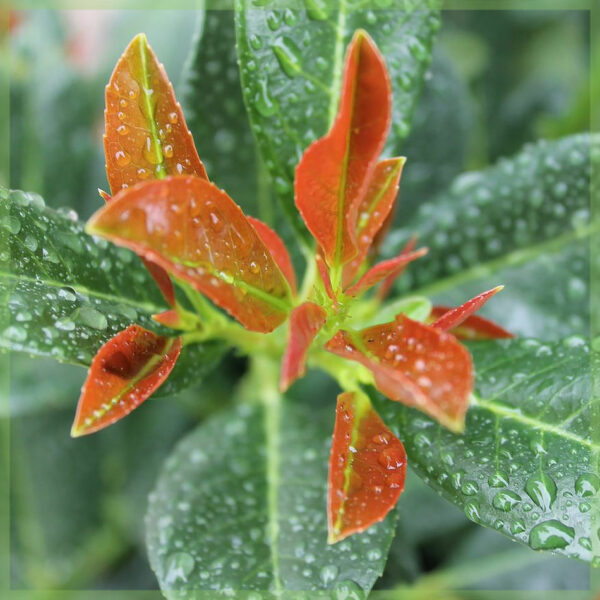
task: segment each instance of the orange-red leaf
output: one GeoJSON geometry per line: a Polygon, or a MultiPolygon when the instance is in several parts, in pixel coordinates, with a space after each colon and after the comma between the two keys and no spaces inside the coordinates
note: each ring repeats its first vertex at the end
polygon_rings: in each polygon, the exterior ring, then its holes
{"type": "MultiPolygon", "coordinates": [[[[377,291],[377,297],[381,302],[386,298],[394,282],[403,272],[405,268],[401,268],[384,279],[377,291]]],[[[400,255],[408,254],[414,250],[417,242],[417,236],[412,236],[401,251],[400,255]]]]}
{"type": "Polygon", "coordinates": [[[402,157],[381,160],[376,167],[366,192],[359,206],[356,233],[358,252],[357,256],[348,263],[344,269],[343,283],[344,287],[350,285],[367,256],[376,236],[380,231],[390,214],[395,203],[402,169],[406,159],[402,157]]]}
{"type": "Polygon", "coordinates": [[[143,180],[154,178],[162,178],[168,175],[194,175],[206,179],[206,171],[196,151],[192,137],[185,122],[181,108],[175,97],[172,86],[163,67],[158,61],[143,34],[139,34],[131,42],[117,63],[106,89],[105,133],[104,142],[107,176],[113,195],[122,189],[143,180]]]}
{"type": "Polygon", "coordinates": [[[181,349],[181,338],[169,338],[157,335],[137,325],[131,325],[103,345],[93,359],[86,381],[82,389],[71,434],[74,437],[90,434],[110,425],[127,415],[148,398],[165,380],[173,369],[181,349]]]}
{"type": "Polygon", "coordinates": [[[459,306],[448,310],[436,318],[432,325],[445,331],[452,330],[459,326],[478,310],[494,295],[503,289],[504,286],[498,286],[476,296],[459,306]]]}
{"type": "Polygon", "coordinates": [[[428,248],[421,248],[418,250],[406,253],[402,253],[396,257],[379,263],[373,267],[362,276],[357,283],[352,286],[345,291],[346,296],[357,296],[385,279],[389,277],[395,277],[398,272],[402,272],[409,263],[423,256],[428,252],[428,248]]]}
{"type": "Polygon", "coordinates": [[[404,488],[406,469],[406,454],[402,444],[385,425],[373,408],[367,396],[358,392],[347,392],[338,396],[335,425],[329,463],[328,492],[328,542],[335,543],[354,533],[362,531],[383,519],[396,503],[404,488]]]}
{"type": "Polygon", "coordinates": [[[320,306],[311,302],[307,302],[295,307],[290,316],[288,344],[282,362],[280,381],[280,388],[283,393],[294,381],[305,373],[305,365],[307,352],[312,342],[325,323],[327,315],[326,311],[320,306]]]}
{"type": "Polygon", "coordinates": [[[363,30],[355,34],[347,52],[339,108],[336,120],[327,135],[313,143],[305,152],[296,170],[295,190],[296,204],[307,226],[319,244],[329,265],[333,267],[347,263],[357,254],[356,225],[358,208],[384,145],[391,118],[391,85],[384,61],[374,43],[363,30]]]}
{"type": "Polygon", "coordinates": [[[410,319],[404,315],[398,315],[395,321],[375,326],[356,332],[339,331],[326,345],[326,349],[336,354],[361,363],[373,372],[376,387],[389,398],[421,410],[453,431],[463,431],[464,419],[473,385],[473,368],[470,353],[450,334],[410,319]]]}
{"type": "MultiPolygon", "coordinates": [[[[173,284],[167,272],[158,265],[141,256],[140,258],[152,277],[170,306],[174,307],[176,303],[175,292],[173,284]]],[[[98,189],[100,196],[107,202],[111,201],[111,196],[105,191],[98,189]]]]}
{"type": "Polygon", "coordinates": [[[186,281],[236,318],[248,329],[268,333],[284,321],[290,310],[289,285],[268,249],[241,210],[226,193],[208,181],[195,177],[170,177],[165,179],[140,183],[117,194],[110,203],[96,213],[88,223],[88,231],[129,248],[165,269],[173,276],[186,281]]]}
{"type": "Polygon", "coordinates": [[[297,290],[296,278],[295,273],[291,259],[287,249],[283,241],[276,232],[267,225],[258,219],[248,216],[247,218],[250,222],[265,245],[269,250],[275,261],[286,278],[294,295],[296,294],[297,290]]]}

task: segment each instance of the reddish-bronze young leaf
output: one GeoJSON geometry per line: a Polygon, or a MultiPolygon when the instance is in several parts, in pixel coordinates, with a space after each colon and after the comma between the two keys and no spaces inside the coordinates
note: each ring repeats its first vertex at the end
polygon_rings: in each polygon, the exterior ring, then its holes
{"type": "MultiPolygon", "coordinates": [[[[167,272],[163,268],[141,256],[140,257],[143,263],[153,278],[169,305],[174,307],[176,303],[175,290],[172,282],[167,272]]],[[[105,191],[98,189],[100,196],[107,202],[111,201],[111,196],[105,191]]]]}
{"type": "Polygon", "coordinates": [[[428,252],[428,248],[421,248],[418,250],[406,253],[402,253],[396,257],[379,263],[373,267],[362,276],[357,283],[352,286],[345,291],[346,296],[357,296],[385,279],[389,277],[395,277],[398,271],[402,272],[409,263],[423,256],[428,252]]]}
{"type": "Polygon", "coordinates": [[[282,362],[280,381],[280,388],[282,392],[286,391],[294,381],[305,373],[305,365],[307,352],[312,342],[325,323],[327,315],[326,311],[320,306],[311,302],[307,302],[295,307],[290,316],[288,342],[282,362]]]}
{"type": "Polygon", "coordinates": [[[169,177],[165,179],[140,183],[119,193],[90,219],[87,229],[90,233],[104,237],[118,244],[129,248],[165,269],[173,276],[186,281],[236,318],[248,329],[263,332],[271,331],[285,320],[291,307],[289,285],[268,249],[241,210],[225,192],[206,180],[195,177],[169,177]]]}
{"type": "Polygon", "coordinates": [[[286,278],[290,286],[292,292],[295,296],[297,292],[296,276],[290,256],[286,247],[283,241],[276,232],[267,225],[258,219],[248,216],[247,218],[250,222],[265,245],[269,250],[275,261],[286,278]]]}
{"type": "Polygon", "coordinates": [[[347,52],[338,115],[329,133],[312,144],[305,152],[296,170],[295,189],[296,204],[307,226],[319,244],[329,265],[335,268],[348,262],[357,254],[356,225],[358,208],[382,150],[390,123],[391,105],[391,88],[384,60],[373,42],[363,30],[355,34],[347,52]]]}
{"type": "Polygon", "coordinates": [[[103,345],[93,359],[86,381],[82,389],[71,434],[74,437],[90,434],[110,425],[127,415],[148,398],[166,379],[174,367],[182,347],[181,338],[169,338],[157,335],[137,325],[131,325],[103,345]]]}
{"type": "MultiPolygon", "coordinates": [[[[492,321],[477,315],[471,315],[464,320],[460,325],[450,328],[449,332],[459,339],[468,340],[477,340],[506,339],[515,337],[516,336],[492,321]]],[[[434,306],[431,311],[428,322],[432,324],[438,319],[453,309],[446,306],[434,306]]]]}
{"type": "Polygon", "coordinates": [[[376,387],[389,398],[421,410],[453,431],[463,431],[464,419],[473,385],[473,368],[470,354],[452,335],[433,327],[412,320],[400,314],[395,321],[372,327],[357,332],[339,331],[326,345],[326,349],[336,354],[361,363],[373,372],[376,387]]]}
{"type": "Polygon", "coordinates": [[[363,531],[372,525],[382,520],[395,505],[404,488],[406,469],[406,454],[402,444],[385,425],[373,408],[367,396],[358,392],[346,392],[338,396],[335,425],[329,463],[328,490],[328,543],[335,543],[354,533],[363,531]]]}
{"type": "Polygon", "coordinates": [[[344,288],[351,284],[367,256],[376,236],[383,226],[395,203],[402,169],[406,159],[402,157],[381,160],[376,167],[366,192],[359,206],[356,234],[358,253],[344,268],[343,284],[344,288]]]}
{"type": "MultiPolygon", "coordinates": [[[[403,274],[405,267],[404,267],[385,278],[377,291],[377,297],[381,302],[386,298],[395,280],[403,274]]],[[[401,251],[400,255],[404,255],[413,251],[417,242],[417,236],[413,236],[409,240],[401,251]]]]}
{"type": "Polygon", "coordinates": [[[159,62],[147,42],[145,35],[139,34],[131,42],[118,62],[106,88],[106,100],[104,144],[107,176],[113,196],[122,189],[143,180],[154,178],[163,178],[168,175],[194,175],[206,179],[206,171],[196,151],[192,137],[185,122],[181,108],[175,97],[172,86],[163,67],[159,62]]]}
{"type": "Polygon", "coordinates": [[[504,286],[497,286],[476,296],[459,306],[449,310],[441,315],[433,322],[433,326],[445,331],[452,330],[459,326],[479,309],[494,295],[503,289],[504,286]]]}

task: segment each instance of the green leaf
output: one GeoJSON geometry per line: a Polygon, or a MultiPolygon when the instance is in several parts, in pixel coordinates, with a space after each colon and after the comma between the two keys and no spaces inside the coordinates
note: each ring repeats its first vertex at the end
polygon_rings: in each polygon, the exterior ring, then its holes
{"type": "Polygon", "coordinates": [[[473,343],[469,346],[474,356],[477,379],[464,435],[455,435],[414,411],[379,397],[377,405],[384,420],[405,443],[410,464],[428,484],[464,510],[466,515],[477,523],[491,527],[538,550],[548,550],[590,561],[591,539],[590,520],[593,498],[600,488],[600,480],[596,474],[600,448],[590,437],[591,392],[588,344],[580,337],[571,337],[561,342],[545,344],[532,339],[473,343]]]}
{"type": "Polygon", "coordinates": [[[236,29],[243,93],[255,137],[285,211],[299,231],[305,231],[293,203],[293,178],[296,165],[304,149],[327,132],[336,115],[345,49],[355,29],[363,28],[372,36],[386,59],[392,82],[393,95],[392,129],[388,143],[388,152],[395,153],[409,132],[412,113],[430,57],[432,42],[440,23],[436,0],[420,0],[410,3],[405,0],[392,0],[386,9],[358,10],[345,0],[308,0],[299,8],[267,10],[248,0],[236,0],[236,29]]]}
{"type": "MultiPolygon", "coordinates": [[[[150,500],[147,518],[149,556],[163,592],[170,598],[195,598],[199,590],[269,590],[274,593],[296,590],[310,591],[336,589],[339,594],[353,592],[357,598],[370,589],[382,571],[393,534],[394,518],[390,516],[364,534],[333,545],[327,545],[326,505],[327,457],[333,423],[331,410],[315,411],[276,399],[263,405],[247,404],[205,422],[182,442],[168,460],[150,500]]],[[[263,388],[260,393],[271,394],[263,388]]]]}
{"type": "MultiPolygon", "coordinates": [[[[50,356],[62,362],[88,366],[99,347],[118,332],[134,322],[163,334],[168,333],[167,329],[158,327],[150,316],[166,308],[158,289],[141,262],[133,253],[87,235],[74,213],[63,213],[46,208],[42,198],[36,194],[0,189],[0,229],[8,238],[10,256],[0,256],[0,292],[9,299],[10,323],[0,334],[0,348],[27,353],[36,356],[50,356]]],[[[222,352],[222,347],[210,344],[186,347],[168,385],[161,392],[172,393],[199,376],[208,357],[211,366],[222,352]]]]}
{"type": "Polygon", "coordinates": [[[200,23],[195,37],[194,48],[186,76],[186,86],[185,101],[189,127],[193,134],[198,153],[204,164],[210,179],[225,190],[245,211],[259,215],[257,204],[261,203],[258,186],[258,155],[243,101],[238,69],[235,42],[234,16],[232,10],[210,10],[205,13],[204,24],[200,23]]]}
{"type": "Polygon", "coordinates": [[[482,315],[497,318],[500,323],[518,334],[544,338],[586,331],[589,311],[586,301],[589,278],[587,273],[589,235],[599,227],[589,222],[590,159],[597,165],[600,138],[584,134],[525,147],[519,154],[481,172],[466,173],[454,181],[449,192],[422,206],[405,228],[390,235],[384,249],[384,255],[394,256],[413,233],[419,235],[419,244],[430,247],[430,252],[398,281],[397,290],[432,297],[434,303],[446,304],[461,301],[484,289],[500,284],[506,284],[505,291],[486,307],[482,315]],[[544,285],[532,286],[530,281],[541,281],[544,285]],[[549,323],[558,324],[557,331],[550,328],[549,323]]]}

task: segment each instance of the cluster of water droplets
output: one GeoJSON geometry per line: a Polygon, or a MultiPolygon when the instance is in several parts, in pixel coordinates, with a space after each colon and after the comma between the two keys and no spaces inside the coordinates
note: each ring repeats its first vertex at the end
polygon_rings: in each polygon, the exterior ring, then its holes
{"type": "MultiPolygon", "coordinates": [[[[406,274],[399,283],[403,289],[426,284],[439,278],[452,275],[465,269],[554,238],[568,232],[585,228],[589,221],[590,151],[590,135],[578,135],[552,142],[543,141],[527,146],[511,159],[503,159],[496,165],[480,172],[466,173],[455,180],[449,192],[422,206],[411,223],[410,230],[390,234],[384,247],[385,255],[395,255],[413,232],[418,232],[420,242],[430,248],[428,255],[419,261],[419,266],[406,274]]],[[[586,282],[573,282],[568,292],[579,295],[586,282]]]]}
{"type": "Polygon", "coordinates": [[[539,550],[554,550],[582,558],[589,558],[592,545],[590,517],[593,497],[600,491],[600,479],[595,472],[589,436],[589,410],[590,386],[589,373],[581,373],[581,367],[588,359],[589,346],[583,338],[573,336],[559,343],[545,344],[532,340],[512,341],[474,356],[479,373],[476,396],[482,399],[482,404],[475,403],[468,412],[465,436],[455,436],[424,418],[411,418],[403,433],[411,464],[420,470],[429,484],[452,495],[470,520],[492,527],[539,550]],[[493,369],[499,359],[512,354],[517,368],[493,369]],[[555,366],[567,376],[553,385],[547,383],[547,375],[555,366]]]}
{"type": "Polygon", "coordinates": [[[313,414],[284,405],[280,420],[270,421],[263,408],[246,405],[229,414],[221,415],[204,424],[181,443],[169,460],[151,497],[147,519],[149,555],[162,587],[177,590],[276,590],[278,585],[284,589],[307,590],[307,600],[311,590],[330,590],[328,598],[362,600],[383,569],[391,524],[386,521],[371,528],[361,536],[354,536],[334,545],[326,543],[326,497],[327,459],[331,441],[330,427],[317,424],[313,414]],[[278,453],[274,469],[268,465],[274,451],[278,453]],[[219,454],[209,450],[217,439],[219,454]],[[274,494],[275,506],[270,505],[269,494],[274,494]],[[275,580],[275,568],[278,572],[279,584],[275,580]]]}
{"type": "Polygon", "coordinates": [[[162,304],[153,292],[153,283],[138,260],[129,252],[116,248],[104,241],[92,238],[84,233],[75,213],[68,209],[55,211],[45,208],[42,198],[36,194],[16,190],[1,192],[6,212],[0,220],[0,227],[8,236],[8,246],[2,249],[2,269],[1,284],[9,290],[8,304],[10,313],[10,323],[0,334],[0,346],[39,355],[50,355],[59,360],[88,364],[101,343],[134,321],[150,324],[149,313],[162,304]]]}

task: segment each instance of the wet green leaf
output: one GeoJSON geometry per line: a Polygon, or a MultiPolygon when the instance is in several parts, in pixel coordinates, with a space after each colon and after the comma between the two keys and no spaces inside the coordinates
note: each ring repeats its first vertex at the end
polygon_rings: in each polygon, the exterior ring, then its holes
{"type": "Polygon", "coordinates": [[[385,421],[404,442],[412,466],[428,484],[461,508],[471,520],[490,527],[537,550],[548,550],[586,560],[591,558],[590,515],[592,498],[600,488],[600,479],[596,476],[599,447],[590,438],[591,392],[588,343],[581,337],[572,337],[552,344],[545,344],[532,339],[473,343],[469,345],[474,357],[477,375],[476,386],[463,435],[455,435],[414,411],[379,397],[376,403],[385,421]]]}
{"type": "Polygon", "coordinates": [[[355,596],[337,596],[362,598],[382,572],[393,533],[394,517],[390,516],[364,534],[333,545],[327,545],[326,509],[327,458],[333,422],[331,410],[314,411],[295,405],[274,403],[267,406],[245,405],[232,412],[222,413],[199,427],[180,444],[168,460],[151,497],[147,518],[149,555],[163,592],[170,598],[195,598],[199,590],[258,590],[285,593],[290,590],[354,592],[355,596]]]}
{"type": "Polygon", "coordinates": [[[293,180],[294,170],[304,149],[328,130],[336,114],[345,48],[357,27],[367,30],[386,59],[392,82],[393,96],[392,128],[388,144],[388,153],[396,153],[400,143],[408,135],[412,113],[430,57],[432,42],[440,23],[435,0],[421,0],[417,2],[394,0],[386,3],[386,8],[358,9],[345,0],[306,0],[293,8],[259,8],[249,0],[236,0],[236,28],[243,92],[254,134],[283,206],[299,231],[303,229],[293,203],[293,180]]]}
{"type": "Polygon", "coordinates": [[[449,304],[462,301],[475,293],[498,284],[505,284],[505,291],[482,311],[482,315],[497,319],[500,324],[518,334],[552,339],[573,333],[585,333],[589,319],[588,235],[594,230],[589,211],[591,158],[597,164],[600,138],[578,135],[551,142],[541,142],[527,147],[515,156],[483,171],[464,174],[454,181],[449,191],[423,206],[403,229],[390,234],[384,250],[385,255],[395,255],[412,233],[419,235],[419,244],[430,247],[429,253],[397,282],[397,290],[432,297],[434,303],[449,304]],[[530,281],[541,281],[544,285],[532,286],[530,281]]]}
{"type": "MultiPolygon", "coordinates": [[[[169,330],[159,328],[150,316],[166,308],[158,289],[141,262],[133,253],[87,235],[74,212],[65,213],[46,208],[42,198],[36,194],[0,189],[0,225],[3,235],[7,235],[10,255],[0,256],[0,291],[8,297],[10,321],[0,334],[0,347],[37,356],[50,356],[62,362],[88,366],[99,347],[118,332],[135,322],[146,328],[165,333],[169,330]]],[[[201,376],[204,366],[212,365],[223,351],[215,345],[195,345],[187,347],[168,384],[160,393],[172,393],[201,376]]]]}

